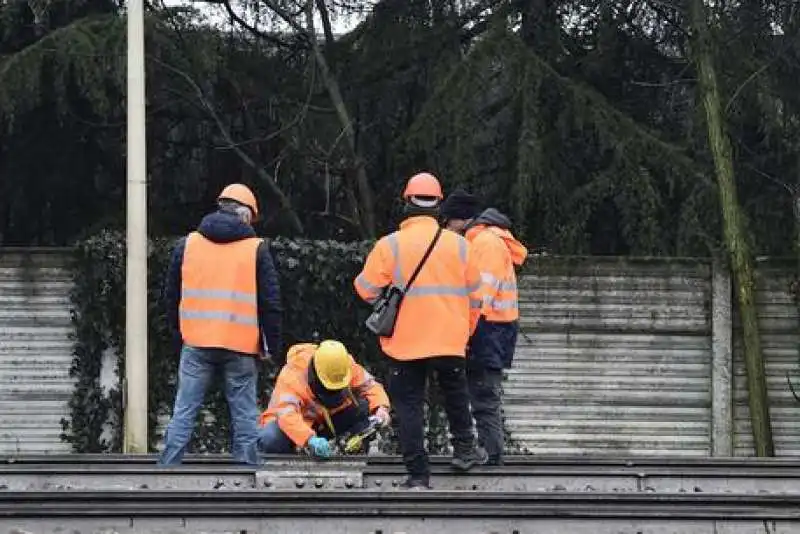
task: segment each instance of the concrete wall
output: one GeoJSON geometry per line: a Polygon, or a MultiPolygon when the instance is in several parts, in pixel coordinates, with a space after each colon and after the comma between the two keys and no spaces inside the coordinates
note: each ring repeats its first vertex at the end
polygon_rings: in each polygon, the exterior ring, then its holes
{"type": "MultiPolygon", "coordinates": [[[[737,338],[738,333],[729,272],[700,259],[539,258],[532,258],[519,279],[522,329],[514,365],[505,384],[507,423],[515,440],[531,452],[562,454],[653,454],[691,456],[752,455],[743,370],[737,338]]],[[[71,359],[68,250],[18,250],[0,249],[0,452],[62,452],[68,449],[58,438],[60,417],[65,416],[73,382],[68,375],[71,359]]],[[[763,335],[777,453],[784,456],[800,454],[800,404],[793,401],[784,376],[798,364],[798,315],[788,290],[793,265],[765,261],[758,269],[758,303],[763,335]]]]}

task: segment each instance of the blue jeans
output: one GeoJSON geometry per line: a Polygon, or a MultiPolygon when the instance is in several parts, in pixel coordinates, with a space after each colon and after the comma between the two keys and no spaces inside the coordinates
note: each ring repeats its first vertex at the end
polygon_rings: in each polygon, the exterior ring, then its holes
{"type": "MultiPolygon", "coordinates": [[[[332,416],[331,421],[338,434],[361,432],[369,426],[368,402],[360,398],[357,406],[351,406],[332,416]]],[[[263,452],[269,454],[285,454],[294,452],[296,446],[286,434],[279,427],[276,419],[258,430],[258,448],[263,452]]],[[[325,424],[315,429],[318,435],[328,438],[334,437],[325,424]]]]}
{"type": "Polygon", "coordinates": [[[237,461],[252,465],[259,465],[259,459],[256,447],[258,414],[256,393],[258,369],[255,358],[223,349],[203,349],[184,345],[181,353],[178,385],[172,418],[165,432],[165,446],[159,461],[160,466],[180,464],[193,432],[197,416],[215,372],[221,368],[224,373],[225,394],[229,408],[232,428],[232,442],[231,453],[237,461]]]}

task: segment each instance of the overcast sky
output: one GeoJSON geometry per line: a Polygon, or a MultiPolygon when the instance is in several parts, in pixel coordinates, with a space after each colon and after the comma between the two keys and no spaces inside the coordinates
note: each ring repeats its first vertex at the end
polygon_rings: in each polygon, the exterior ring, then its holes
{"type": "MultiPolygon", "coordinates": [[[[197,8],[212,22],[217,24],[221,27],[225,27],[229,25],[229,19],[224,6],[217,4],[212,4],[204,2],[198,2],[191,0],[163,0],[167,6],[192,5],[197,8]]],[[[335,34],[345,33],[355,27],[360,20],[358,16],[350,16],[346,17],[342,16],[332,21],[333,30],[335,34]]],[[[243,9],[235,3],[233,3],[237,13],[250,23],[250,17],[246,17],[243,9]]],[[[317,30],[321,32],[321,23],[317,14],[315,22],[317,30]]]]}

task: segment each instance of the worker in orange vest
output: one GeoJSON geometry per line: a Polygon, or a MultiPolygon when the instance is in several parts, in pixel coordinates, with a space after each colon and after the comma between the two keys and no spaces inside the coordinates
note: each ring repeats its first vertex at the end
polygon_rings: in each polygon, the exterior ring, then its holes
{"type": "Polygon", "coordinates": [[[471,258],[481,273],[481,317],[468,345],[467,374],[473,413],[476,420],[480,444],[488,451],[488,465],[501,465],[504,448],[504,432],[502,418],[502,390],[503,370],[511,367],[519,328],[519,309],[515,268],[523,264],[527,256],[527,249],[511,234],[511,220],[493,207],[482,211],[477,197],[462,190],[454,190],[443,203],[440,215],[448,229],[464,234],[471,247],[471,258]]]}
{"type": "Polygon", "coordinates": [[[256,198],[249,188],[241,184],[233,184],[224,188],[218,198],[218,211],[205,216],[196,230],[178,242],[173,250],[165,287],[168,323],[175,341],[181,348],[177,390],[172,418],[166,429],[165,444],[159,463],[163,465],[179,464],[191,437],[197,415],[216,370],[223,370],[225,393],[230,410],[233,435],[231,453],[241,463],[256,465],[260,462],[257,451],[257,359],[281,354],[281,317],[282,311],[277,273],[267,244],[255,235],[252,223],[259,215],[256,198]]]}
{"type": "Polygon", "coordinates": [[[487,460],[476,445],[465,374],[465,350],[468,339],[477,322],[480,306],[480,275],[469,260],[468,244],[462,236],[439,228],[437,217],[443,195],[439,181],[431,173],[420,173],[409,179],[403,194],[406,218],[401,222],[399,230],[381,238],[368,255],[363,269],[354,282],[358,296],[372,304],[396,289],[404,291],[392,334],[379,336],[382,349],[390,361],[389,394],[399,422],[399,439],[408,475],[404,488],[429,488],[429,465],[424,443],[423,409],[428,371],[435,370],[442,391],[454,450],[452,464],[456,469],[467,470],[487,460]],[[417,279],[410,279],[419,266],[417,279]]]}
{"type": "Polygon", "coordinates": [[[314,458],[327,458],[332,454],[331,439],[346,434],[355,434],[366,430],[373,421],[378,426],[387,426],[390,422],[390,404],[384,388],[369,372],[356,362],[341,342],[327,339],[318,345],[307,343],[292,345],[287,354],[287,362],[279,374],[267,408],[260,416],[259,447],[262,452],[280,454],[306,448],[314,458]]]}

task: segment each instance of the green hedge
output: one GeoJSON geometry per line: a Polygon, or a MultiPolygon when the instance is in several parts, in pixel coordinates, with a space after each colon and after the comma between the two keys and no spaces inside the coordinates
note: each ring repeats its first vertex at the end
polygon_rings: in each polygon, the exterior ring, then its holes
{"type": "MultiPolygon", "coordinates": [[[[120,452],[122,448],[122,411],[120,390],[102,391],[99,381],[104,350],[112,350],[116,356],[116,373],[120,379],[124,377],[125,275],[125,237],[123,233],[105,230],[77,244],[72,301],[75,333],[74,358],[71,373],[78,381],[70,403],[70,419],[62,421],[62,437],[78,453],[103,452],[120,452]]],[[[280,274],[284,315],[284,340],[287,344],[331,337],[340,339],[366,367],[382,380],[385,375],[385,360],[380,353],[376,338],[362,327],[369,309],[355,296],[352,283],[371,244],[277,239],[270,244],[280,274]]],[[[152,452],[161,437],[157,432],[159,418],[170,415],[175,392],[178,355],[171,345],[161,298],[162,285],[174,239],[159,238],[150,241],[148,254],[149,408],[149,446],[152,452]]],[[[212,389],[207,400],[207,410],[196,429],[190,448],[194,452],[224,452],[228,450],[228,412],[219,382],[212,389]]],[[[440,451],[447,445],[441,410],[434,410],[429,431],[429,443],[433,450],[440,451]]],[[[261,373],[261,404],[266,405],[276,369],[268,368],[261,373]]],[[[394,440],[391,431],[381,446],[385,452],[395,452],[394,440]]]]}

